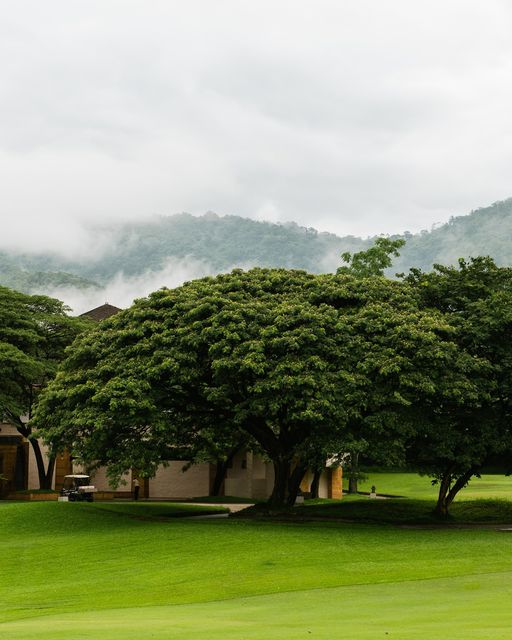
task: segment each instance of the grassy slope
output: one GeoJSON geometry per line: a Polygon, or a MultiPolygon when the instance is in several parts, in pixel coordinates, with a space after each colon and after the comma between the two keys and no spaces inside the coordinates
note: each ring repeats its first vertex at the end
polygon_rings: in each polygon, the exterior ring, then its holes
{"type": "MultiPolygon", "coordinates": [[[[369,472],[365,481],[359,483],[359,490],[369,492],[372,485],[376,486],[378,493],[402,497],[384,500],[370,500],[364,495],[345,495],[342,501],[324,500],[308,501],[302,506],[274,513],[276,517],[322,518],[339,519],[357,522],[399,524],[440,524],[433,512],[437,495],[437,487],[432,486],[429,479],[414,473],[395,473],[369,472]]],[[[450,517],[447,523],[457,525],[471,523],[512,523],[512,477],[488,475],[481,478],[474,478],[466,489],[460,492],[456,500],[450,508],[450,517]]],[[[254,516],[259,517],[259,513],[267,511],[265,505],[260,505],[254,512],[254,516]]],[[[247,517],[245,513],[240,516],[247,517]]]]}
{"type": "MultiPolygon", "coordinates": [[[[366,496],[346,496],[342,501],[325,500],[309,501],[302,505],[269,514],[277,518],[311,518],[334,519],[364,523],[405,525],[456,526],[472,524],[512,524],[512,501],[500,499],[490,500],[467,500],[454,503],[451,507],[448,519],[440,521],[433,513],[435,502],[427,500],[395,498],[384,500],[371,500],[366,496]]],[[[251,514],[240,514],[241,517],[261,517],[261,510],[267,511],[266,506],[261,506],[251,514]]]]}
{"type": "MultiPolygon", "coordinates": [[[[373,484],[379,493],[403,496],[410,498],[423,499],[427,498],[432,500],[436,499],[438,490],[436,486],[432,486],[429,478],[412,473],[381,473],[369,472],[365,481],[359,483],[359,490],[369,492],[373,484]]],[[[458,500],[465,500],[483,498],[505,498],[512,499],[512,476],[496,475],[485,475],[480,478],[473,478],[467,487],[459,493],[458,500]]]]}
{"type": "Polygon", "coordinates": [[[415,531],[359,525],[262,523],[220,520],[171,520],[167,522],[139,519],[90,504],[37,503],[19,504],[1,503],[0,516],[3,550],[0,568],[1,640],[19,639],[102,638],[288,638],[305,637],[330,638],[335,637],[366,638],[385,637],[386,630],[392,638],[509,638],[507,628],[512,622],[510,607],[512,567],[512,534],[492,531],[415,531]]]}

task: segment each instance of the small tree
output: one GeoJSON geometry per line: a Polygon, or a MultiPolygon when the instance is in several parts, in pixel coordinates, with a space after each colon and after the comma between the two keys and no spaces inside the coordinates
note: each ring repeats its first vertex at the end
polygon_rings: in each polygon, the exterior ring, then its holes
{"type": "Polygon", "coordinates": [[[58,364],[64,356],[65,349],[88,324],[80,319],[67,316],[67,308],[60,301],[44,296],[32,296],[19,293],[0,286],[0,415],[17,429],[20,434],[29,440],[36,460],[40,487],[46,489],[51,488],[55,459],[50,456],[47,466],[38,440],[34,435],[29,422],[41,391],[48,382],[54,377],[58,364]]]}
{"type": "Polygon", "coordinates": [[[338,267],[337,274],[349,274],[360,278],[364,278],[384,275],[384,271],[392,266],[392,256],[399,257],[399,249],[406,244],[404,239],[396,239],[394,240],[384,237],[377,238],[373,246],[366,250],[352,254],[348,252],[341,254],[342,259],[349,265],[338,267]]]}

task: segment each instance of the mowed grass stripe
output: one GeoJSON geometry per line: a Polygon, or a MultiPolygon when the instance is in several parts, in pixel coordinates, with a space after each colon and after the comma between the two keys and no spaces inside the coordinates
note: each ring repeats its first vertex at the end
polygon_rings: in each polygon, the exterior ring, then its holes
{"type": "Polygon", "coordinates": [[[512,621],[511,595],[511,572],[489,575],[469,576],[420,581],[413,585],[403,583],[358,585],[233,599],[228,601],[153,607],[133,607],[113,610],[91,611],[10,622],[0,625],[2,640],[60,640],[79,639],[137,640],[141,638],[168,639],[260,639],[264,640],[306,638],[330,639],[344,636],[353,640],[373,640],[378,637],[399,640],[460,640],[509,640],[512,621]]]}
{"type": "Polygon", "coordinates": [[[89,504],[0,504],[0,530],[4,547],[0,567],[0,619],[6,620],[127,607],[143,607],[236,599],[241,597],[343,586],[403,583],[406,591],[416,590],[411,581],[512,571],[512,535],[493,531],[449,530],[435,531],[401,530],[391,527],[321,523],[296,524],[219,520],[166,522],[136,519],[89,504]]]}

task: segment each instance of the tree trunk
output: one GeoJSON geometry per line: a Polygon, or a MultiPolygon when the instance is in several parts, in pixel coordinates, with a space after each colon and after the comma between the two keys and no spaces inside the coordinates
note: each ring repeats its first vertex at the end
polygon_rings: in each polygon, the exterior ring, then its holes
{"type": "Polygon", "coordinates": [[[358,465],[359,453],[350,453],[350,463],[348,485],[348,494],[358,494],[358,477],[359,469],[358,465]]]}
{"type": "Polygon", "coordinates": [[[52,488],[53,475],[56,461],[55,456],[48,456],[48,465],[45,469],[44,459],[38,439],[31,439],[29,441],[32,447],[35,456],[38,474],[39,484],[39,488],[42,489],[51,490],[52,488]]]}
{"type": "Polygon", "coordinates": [[[216,470],[214,479],[212,484],[211,493],[212,496],[219,496],[226,474],[228,466],[227,461],[217,461],[216,466],[216,470]]]}
{"type": "Polygon", "coordinates": [[[288,489],[287,504],[292,507],[295,503],[300,486],[300,484],[307,470],[307,465],[299,461],[290,475],[288,483],[288,489]]]}
{"type": "Polygon", "coordinates": [[[449,507],[460,490],[464,488],[468,483],[472,476],[476,474],[479,468],[477,466],[473,466],[459,477],[453,485],[450,490],[447,497],[447,503],[448,507],[449,507]]]}
{"type": "Polygon", "coordinates": [[[240,447],[235,447],[237,448],[232,449],[225,460],[217,461],[216,468],[216,472],[212,486],[211,493],[212,496],[218,496],[220,493],[229,466],[237,452],[239,451],[240,447]]]}
{"type": "Polygon", "coordinates": [[[358,492],[358,481],[357,476],[351,475],[349,476],[348,489],[348,493],[351,494],[357,494],[358,492]]]}
{"type": "Polygon", "coordinates": [[[38,475],[39,485],[39,489],[47,489],[51,491],[56,459],[54,455],[48,455],[48,468],[45,467],[44,456],[39,442],[36,438],[32,438],[32,429],[18,417],[10,416],[10,422],[18,431],[22,436],[28,440],[34,453],[38,475]]]}
{"type": "Polygon", "coordinates": [[[441,518],[447,518],[449,514],[449,509],[459,491],[465,487],[473,475],[475,475],[478,471],[478,466],[473,466],[458,477],[452,485],[453,475],[450,470],[444,475],[440,484],[438,499],[434,513],[441,518]]]}
{"type": "Polygon", "coordinates": [[[452,478],[451,467],[443,475],[439,487],[438,498],[434,512],[435,515],[440,518],[446,518],[448,515],[448,509],[447,498],[451,483],[452,478]]]}
{"type": "Polygon", "coordinates": [[[269,500],[270,506],[292,506],[295,502],[300,486],[300,484],[307,470],[307,465],[299,461],[292,471],[290,462],[288,460],[278,459],[273,461],[274,471],[275,475],[273,492],[269,500]]]}
{"type": "Polygon", "coordinates": [[[319,496],[319,487],[320,479],[322,471],[320,470],[315,470],[314,473],[312,481],[310,487],[311,498],[318,498],[319,496]]]}
{"type": "Polygon", "coordinates": [[[274,485],[272,493],[269,499],[269,504],[272,506],[283,506],[286,504],[288,495],[288,483],[290,476],[290,464],[289,460],[277,459],[273,461],[275,478],[274,479],[274,485]]]}

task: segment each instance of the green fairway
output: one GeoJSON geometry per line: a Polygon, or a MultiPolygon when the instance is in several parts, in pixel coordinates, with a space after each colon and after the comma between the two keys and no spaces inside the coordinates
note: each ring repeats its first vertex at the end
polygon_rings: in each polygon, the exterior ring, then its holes
{"type": "MultiPolygon", "coordinates": [[[[369,471],[366,480],[359,482],[359,490],[369,492],[373,484],[379,493],[418,499],[435,499],[438,491],[437,486],[432,486],[430,478],[413,473],[396,473],[392,472],[386,473],[369,471]]],[[[481,479],[474,477],[466,488],[459,493],[457,500],[465,500],[483,498],[499,498],[512,500],[512,476],[498,475],[482,475],[481,479]]],[[[344,490],[348,489],[346,478],[344,484],[344,490]]]]}
{"type": "Polygon", "coordinates": [[[402,530],[393,527],[328,523],[289,524],[220,519],[194,520],[163,519],[168,505],[122,505],[126,510],[95,504],[37,503],[0,503],[0,528],[4,545],[0,570],[0,637],[4,640],[37,638],[43,640],[57,639],[214,638],[281,638],[312,637],[389,638],[508,638],[512,576],[512,533],[489,530],[402,530]]]}
{"type": "Polygon", "coordinates": [[[356,640],[371,640],[388,637],[401,640],[460,639],[509,640],[512,621],[510,573],[494,574],[410,583],[363,585],[295,592],[196,604],[94,611],[26,620],[0,626],[2,637],[11,640],[36,640],[53,637],[57,640],[107,638],[111,640],[138,640],[142,638],[244,639],[278,639],[347,637],[356,640]]]}

